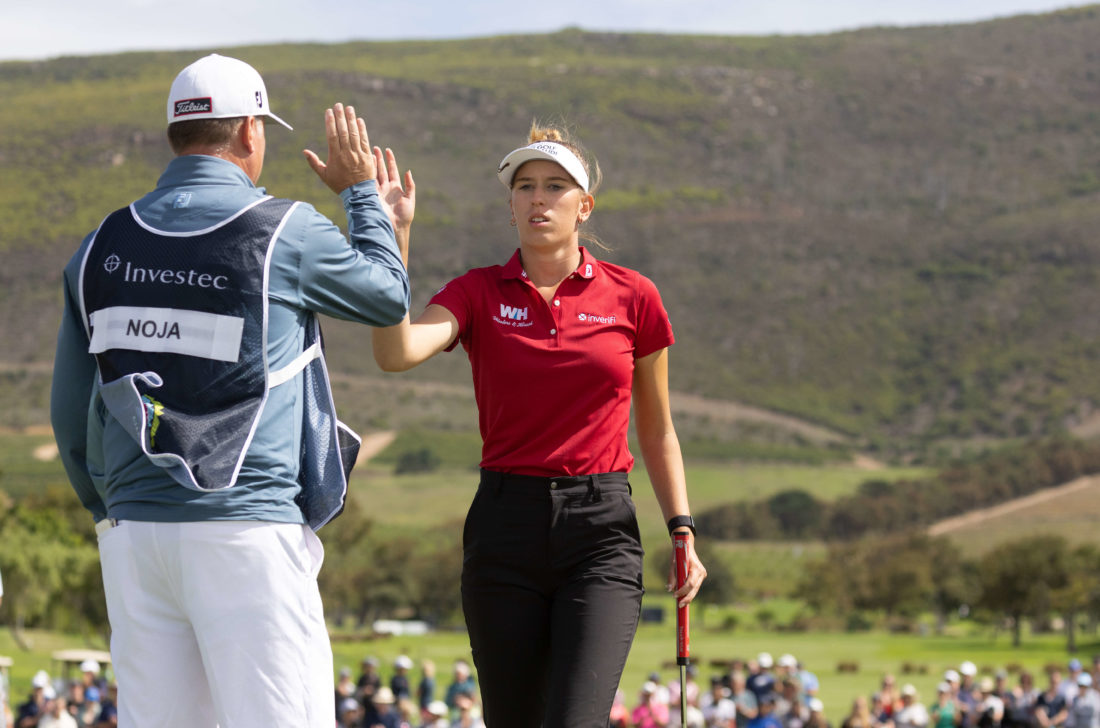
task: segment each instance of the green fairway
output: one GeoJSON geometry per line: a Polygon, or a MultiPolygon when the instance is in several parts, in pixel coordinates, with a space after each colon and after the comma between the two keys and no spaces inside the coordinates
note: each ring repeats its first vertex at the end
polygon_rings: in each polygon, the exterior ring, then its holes
{"type": "MultiPolygon", "coordinates": [[[[927,470],[916,468],[889,468],[870,470],[849,465],[807,465],[726,463],[718,464],[688,462],[686,467],[692,509],[697,513],[719,504],[742,500],[759,500],[786,489],[803,489],[820,500],[829,501],[853,492],[866,480],[894,480],[919,477],[929,474],[927,470]]],[[[394,475],[391,465],[371,463],[354,471],[351,492],[382,526],[419,527],[430,528],[434,525],[463,517],[477,486],[478,475],[475,468],[451,468],[425,473],[394,475]]],[[[630,476],[643,537],[653,536],[665,530],[644,466],[639,461],[630,476]]]]}
{"type": "Polygon", "coordinates": [[[26,432],[0,432],[0,490],[17,499],[28,492],[41,490],[50,485],[62,485],[68,487],[68,481],[61,464],[57,458],[53,435],[49,428],[36,428],[26,432]]]}
{"type": "MultiPolygon", "coordinates": [[[[392,468],[372,463],[368,467],[355,470],[350,491],[376,523],[379,533],[406,533],[410,530],[429,530],[441,524],[463,519],[478,484],[476,469],[449,469],[419,474],[393,475],[392,468]]],[[[762,499],[785,489],[803,489],[824,502],[855,491],[861,483],[871,479],[891,480],[920,477],[928,471],[915,468],[889,468],[869,470],[849,465],[806,466],[778,464],[706,464],[688,463],[687,472],[692,509],[696,514],[718,504],[739,500],[762,499]]],[[[735,573],[739,587],[759,594],[782,595],[788,592],[800,574],[805,560],[825,553],[820,542],[803,543],[759,541],[748,543],[716,543],[722,558],[735,573]]],[[[668,548],[667,531],[644,468],[639,462],[631,477],[640,528],[647,554],[668,548]]],[[[647,567],[645,578],[650,591],[661,586],[653,567],[647,567]]]]}

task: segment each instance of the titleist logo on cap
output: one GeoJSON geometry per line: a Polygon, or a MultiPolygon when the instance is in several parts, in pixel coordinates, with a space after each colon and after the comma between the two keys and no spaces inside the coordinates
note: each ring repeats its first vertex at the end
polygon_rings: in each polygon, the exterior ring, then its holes
{"type": "Polygon", "coordinates": [[[210,97],[189,99],[177,101],[175,104],[174,116],[176,117],[202,113],[208,113],[212,112],[212,100],[210,97]]]}

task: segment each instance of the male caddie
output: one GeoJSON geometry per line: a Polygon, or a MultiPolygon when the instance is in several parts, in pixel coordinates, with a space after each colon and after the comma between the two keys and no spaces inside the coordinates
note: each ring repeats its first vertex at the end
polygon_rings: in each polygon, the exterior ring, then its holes
{"type": "Polygon", "coordinates": [[[119,692],[119,727],[238,728],[282,726],[330,728],[335,724],[332,655],[316,581],[323,550],[313,531],[340,512],[358,439],[336,421],[315,312],[374,326],[396,325],[408,311],[409,283],[376,182],[375,163],[363,120],[339,103],[324,113],[330,154],[327,163],[305,152],[313,171],[344,201],[350,240],[308,204],[271,197],[255,185],[264,164],[266,126],[287,125],[272,112],[264,82],[251,65],[212,54],[185,68],[173,82],[167,103],[168,139],[176,155],[151,193],[106,217],[64,269],[64,313],[58,340],[51,404],[53,426],[65,467],[78,496],[96,520],[119,692]]]}

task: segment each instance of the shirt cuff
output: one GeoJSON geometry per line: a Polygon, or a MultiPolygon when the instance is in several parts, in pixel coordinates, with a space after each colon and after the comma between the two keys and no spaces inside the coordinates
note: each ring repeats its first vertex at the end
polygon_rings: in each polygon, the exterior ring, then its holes
{"type": "Polygon", "coordinates": [[[354,201],[368,197],[372,197],[377,196],[377,185],[375,179],[370,179],[352,185],[340,192],[340,196],[346,209],[354,201]]]}

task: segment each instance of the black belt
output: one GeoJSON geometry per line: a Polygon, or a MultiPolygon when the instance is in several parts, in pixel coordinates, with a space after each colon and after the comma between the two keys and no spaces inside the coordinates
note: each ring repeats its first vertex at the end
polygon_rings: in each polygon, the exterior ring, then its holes
{"type": "Polygon", "coordinates": [[[490,488],[498,495],[506,491],[535,494],[546,494],[582,488],[591,493],[595,500],[599,500],[603,491],[625,490],[628,494],[632,492],[627,473],[619,472],[602,473],[578,476],[561,475],[557,476],[535,476],[500,472],[482,469],[481,474],[480,487],[490,488]]]}

